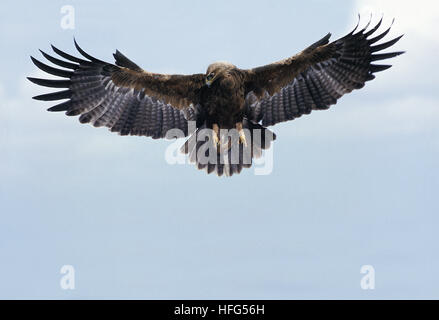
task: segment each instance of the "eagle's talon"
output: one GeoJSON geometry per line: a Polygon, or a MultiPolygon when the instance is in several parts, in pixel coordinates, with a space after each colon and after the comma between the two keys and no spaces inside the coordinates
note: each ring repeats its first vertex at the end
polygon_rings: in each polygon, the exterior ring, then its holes
{"type": "Polygon", "coordinates": [[[215,131],[213,134],[213,141],[214,145],[219,145],[220,143],[220,141],[218,136],[215,131]]]}
{"type": "Polygon", "coordinates": [[[217,124],[213,124],[212,128],[213,130],[213,134],[212,132],[213,137],[213,141],[214,145],[220,145],[219,132],[219,126],[217,124]]]}
{"type": "Polygon", "coordinates": [[[239,139],[240,143],[241,143],[246,147],[247,147],[247,143],[245,133],[242,126],[242,122],[240,122],[236,124],[236,128],[238,131],[239,135],[239,139]]]}
{"type": "Polygon", "coordinates": [[[243,131],[242,131],[238,134],[240,134],[239,137],[240,142],[246,147],[247,147],[247,144],[245,135],[243,131]]]}

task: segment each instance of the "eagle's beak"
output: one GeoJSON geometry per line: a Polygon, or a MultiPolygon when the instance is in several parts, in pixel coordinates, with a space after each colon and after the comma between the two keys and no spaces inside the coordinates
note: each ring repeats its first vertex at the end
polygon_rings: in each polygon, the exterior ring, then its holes
{"type": "Polygon", "coordinates": [[[208,74],[210,75],[206,75],[205,84],[209,87],[211,86],[217,77],[217,75],[212,73],[208,74]]]}

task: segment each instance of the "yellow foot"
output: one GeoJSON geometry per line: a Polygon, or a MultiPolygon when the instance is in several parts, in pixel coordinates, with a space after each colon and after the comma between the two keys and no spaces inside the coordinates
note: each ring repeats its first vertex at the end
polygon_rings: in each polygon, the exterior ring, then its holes
{"type": "Polygon", "coordinates": [[[247,147],[247,143],[245,133],[242,127],[242,122],[240,122],[236,124],[236,129],[238,130],[240,143],[241,143],[246,147],[247,147]]]}
{"type": "Polygon", "coordinates": [[[217,124],[213,124],[212,128],[213,130],[213,142],[215,145],[219,145],[220,144],[219,133],[219,126],[217,124]]]}

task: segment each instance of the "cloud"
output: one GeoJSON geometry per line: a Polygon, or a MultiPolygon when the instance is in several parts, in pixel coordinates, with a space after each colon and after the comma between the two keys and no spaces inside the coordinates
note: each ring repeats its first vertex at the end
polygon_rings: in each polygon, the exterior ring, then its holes
{"type": "Polygon", "coordinates": [[[385,39],[391,39],[402,34],[405,35],[401,41],[393,47],[393,50],[400,50],[407,51],[406,54],[395,59],[390,63],[395,65],[398,70],[385,73],[384,78],[394,85],[411,90],[415,90],[427,86],[432,90],[435,85],[435,74],[432,70],[435,58],[435,54],[439,49],[439,40],[436,35],[435,30],[439,30],[439,21],[436,14],[439,10],[439,3],[432,0],[406,1],[388,0],[357,0],[355,5],[356,11],[361,14],[364,25],[370,14],[373,14],[373,21],[376,22],[384,15],[384,20],[382,30],[395,18],[395,22],[390,33],[385,39]]]}
{"type": "Polygon", "coordinates": [[[393,34],[399,34],[403,33],[410,34],[412,39],[409,43],[430,41],[433,43],[438,44],[437,37],[433,31],[439,27],[439,22],[437,18],[437,13],[439,10],[439,2],[431,0],[405,1],[395,0],[357,0],[356,6],[358,10],[364,17],[372,13],[375,17],[379,17],[383,14],[389,18],[396,18],[396,23],[393,29],[393,34]]]}

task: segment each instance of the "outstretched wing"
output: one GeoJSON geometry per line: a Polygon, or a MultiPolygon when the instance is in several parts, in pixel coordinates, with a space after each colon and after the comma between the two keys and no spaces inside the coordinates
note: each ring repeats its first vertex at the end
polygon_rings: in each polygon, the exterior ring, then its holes
{"type": "Polygon", "coordinates": [[[97,127],[104,126],[109,127],[111,131],[124,135],[143,135],[158,138],[166,137],[167,130],[177,128],[188,134],[188,120],[195,120],[199,117],[198,92],[205,82],[203,74],[185,75],[167,75],[150,73],[143,70],[118,51],[114,55],[116,62],[112,64],[99,60],[87,54],[74,42],[78,51],[84,56],[86,60],[74,57],[52,46],[54,52],[66,60],[53,57],[42,51],[43,56],[52,63],[65,69],[54,68],[43,63],[32,57],[33,63],[42,70],[50,74],[64,78],[60,80],[51,80],[32,78],[27,78],[32,82],[42,86],[54,88],[65,88],[61,91],[37,96],[33,99],[50,101],[69,99],[52,107],[47,111],[65,111],[68,116],[80,115],[79,119],[81,123],[90,123],[97,127]]]}
{"type": "Polygon", "coordinates": [[[344,37],[329,44],[330,34],[295,56],[263,67],[247,70],[247,93],[248,115],[251,120],[260,121],[266,126],[294,119],[304,114],[309,114],[313,110],[324,110],[337,103],[337,100],[345,94],[363,87],[366,82],[375,78],[374,73],[388,69],[392,65],[377,65],[373,62],[398,56],[404,52],[378,53],[396,43],[402,36],[378,45],[373,45],[386,36],[391,28],[373,38],[369,37],[379,29],[383,19],[370,31],[366,31],[370,23],[363,29],[355,33],[358,26],[350,33],[344,37]]]}

